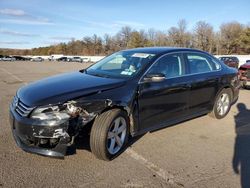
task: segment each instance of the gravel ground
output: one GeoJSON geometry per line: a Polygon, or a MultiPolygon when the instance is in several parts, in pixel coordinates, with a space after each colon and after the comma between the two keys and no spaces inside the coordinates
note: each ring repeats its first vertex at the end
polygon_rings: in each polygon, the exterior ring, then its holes
{"type": "Polygon", "coordinates": [[[77,149],[76,154],[66,156],[64,160],[55,159],[27,153],[18,148],[13,139],[8,119],[8,107],[12,98],[19,87],[30,82],[52,75],[71,71],[75,71],[89,66],[89,64],[71,63],[45,62],[40,63],[32,62],[0,62],[0,187],[210,187],[228,187],[236,188],[247,183],[250,179],[250,146],[250,90],[241,90],[239,100],[232,108],[227,117],[221,120],[215,120],[207,116],[204,116],[173,126],[150,133],[144,135],[135,139],[134,143],[122,154],[117,158],[110,162],[105,162],[97,159],[91,154],[87,137],[82,138],[79,149],[77,149]],[[236,174],[239,164],[241,164],[240,174],[236,174]]]}

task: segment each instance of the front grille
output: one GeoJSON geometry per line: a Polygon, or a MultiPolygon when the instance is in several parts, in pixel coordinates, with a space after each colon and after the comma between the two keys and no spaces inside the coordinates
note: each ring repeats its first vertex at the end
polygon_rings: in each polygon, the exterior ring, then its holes
{"type": "Polygon", "coordinates": [[[26,105],[21,101],[20,100],[16,95],[13,100],[12,105],[13,109],[21,116],[23,117],[27,117],[34,108],[30,107],[29,107],[26,105]]]}

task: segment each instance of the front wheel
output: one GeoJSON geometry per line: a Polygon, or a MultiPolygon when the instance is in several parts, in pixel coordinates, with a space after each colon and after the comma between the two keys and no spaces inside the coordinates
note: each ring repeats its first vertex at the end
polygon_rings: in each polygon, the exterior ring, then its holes
{"type": "Polygon", "coordinates": [[[219,119],[221,119],[225,117],[228,113],[230,111],[232,98],[232,93],[231,89],[223,89],[217,96],[216,100],[215,101],[214,106],[212,111],[209,115],[214,118],[219,119]]]}
{"type": "Polygon", "coordinates": [[[111,160],[121,153],[124,148],[126,145],[128,138],[129,130],[127,113],[119,109],[113,109],[108,111],[107,111],[98,116],[95,120],[91,130],[90,141],[90,145],[92,153],[98,158],[103,160],[107,160],[107,161],[111,160]]]}

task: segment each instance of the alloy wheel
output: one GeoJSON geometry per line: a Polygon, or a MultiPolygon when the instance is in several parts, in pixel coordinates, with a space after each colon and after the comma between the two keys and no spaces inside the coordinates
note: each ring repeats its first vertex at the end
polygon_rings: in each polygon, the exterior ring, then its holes
{"type": "Polygon", "coordinates": [[[220,116],[222,116],[226,114],[230,106],[230,102],[229,95],[226,93],[222,93],[217,102],[217,111],[220,116]]]}
{"type": "Polygon", "coordinates": [[[119,152],[123,145],[124,144],[127,132],[127,125],[126,121],[122,116],[118,117],[114,120],[109,129],[107,137],[107,148],[110,154],[115,154],[118,152],[119,152]]]}

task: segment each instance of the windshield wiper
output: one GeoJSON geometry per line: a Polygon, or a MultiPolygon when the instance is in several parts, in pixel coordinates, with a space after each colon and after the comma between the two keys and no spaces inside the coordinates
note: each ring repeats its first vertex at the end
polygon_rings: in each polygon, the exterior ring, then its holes
{"type": "Polygon", "coordinates": [[[98,73],[87,73],[94,76],[102,77],[109,78],[110,78],[110,76],[98,73]]]}

